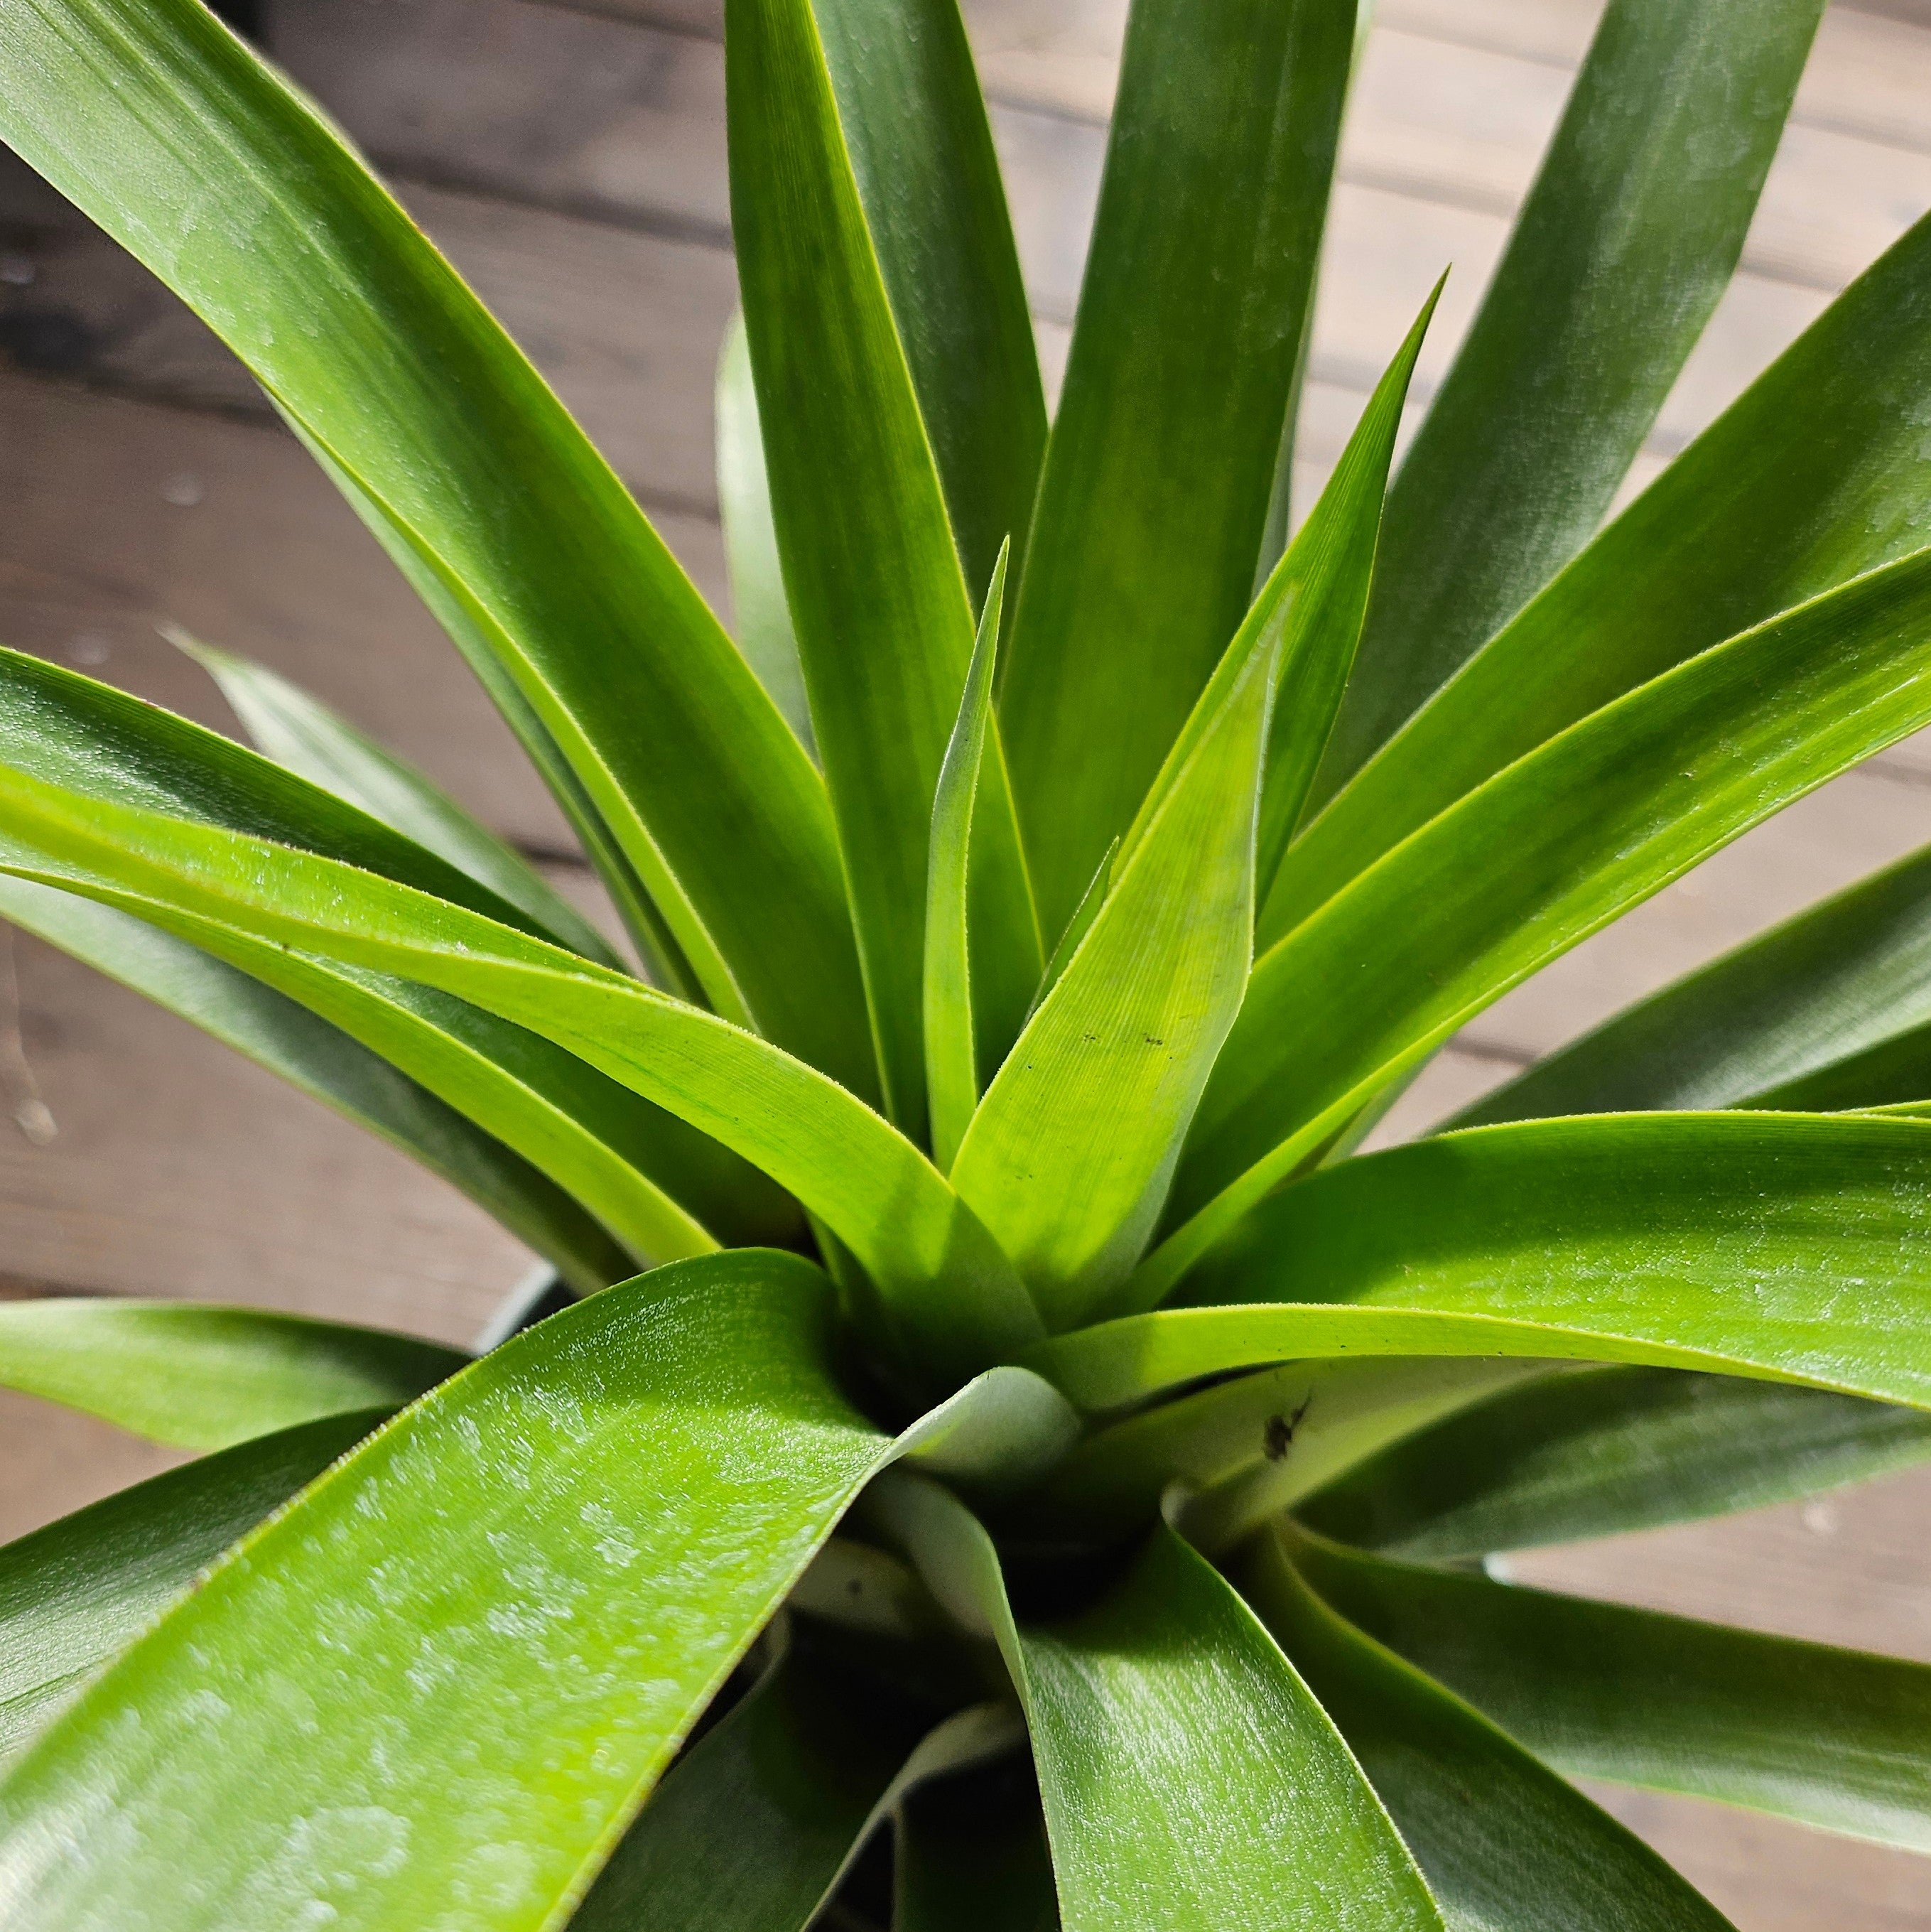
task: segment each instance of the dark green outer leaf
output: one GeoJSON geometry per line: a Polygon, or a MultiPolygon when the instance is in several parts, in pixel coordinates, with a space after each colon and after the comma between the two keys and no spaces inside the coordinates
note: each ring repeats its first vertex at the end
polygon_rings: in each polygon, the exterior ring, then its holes
{"type": "Polygon", "coordinates": [[[1300,1504],[1298,1517],[1330,1538],[1420,1561],[1456,1561],[1500,1551],[1597,1537],[1785,1502],[1931,1459],[1931,1418],[1922,1412],[1811,1389],[1675,1371],[1613,1367],[1579,1371],[1507,1392],[1393,1446],[1300,1504]]]}
{"type": "Polygon", "coordinates": [[[1273,1538],[1260,1538],[1235,1575],[1249,1601],[1286,1648],[1344,1737],[1419,1862],[1453,1932],[1724,1932],[1729,1923],[1656,1854],[1467,1705],[1336,1617],[1297,1575],[1273,1538]]]}
{"type": "Polygon", "coordinates": [[[1245,1604],[1199,1556],[1162,1525],[1120,1583],[1079,1618],[1054,1624],[1015,1624],[991,1539],[957,1501],[931,1484],[901,1474],[877,1486],[867,1502],[877,1525],[908,1554],[955,1619],[997,1641],[1026,1709],[1066,1932],[1325,1932],[1343,1915],[1351,1932],[1440,1932],[1441,1921],[1411,1860],[1319,1706],[1245,1604]]]}
{"type": "Polygon", "coordinates": [[[681,1264],[580,1303],[503,1346],[383,1431],[259,1535],[94,1684],[0,1786],[0,1862],[12,1928],[139,1924],[146,1932],[322,1918],[344,1932],[456,1920],[469,1932],[531,1932],[553,1924],[592,1874],[693,1719],[891,1444],[848,1407],[830,1380],[823,1278],[798,1258],[748,1251],[681,1264]]]}
{"type": "Polygon", "coordinates": [[[739,313],[728,326],[720,357],[716,389],[716,470],[738,645],[808,752],[815,748],[796,637],[787,602],[772,515],[755,389],[742,316],[739,313]]]}
{"type": "Polygon", "coordinates": [[[208,671],[259,751],[277,763],[349,802],[451,863],[520,911],[545,935],[605,965],[622,964],[591,924],[517,851],[481,824],[427,777],[295,685],[259,664],[171,630],[169,639],[208,671]]]}
{"type": "MultiPolygon", "coordinates": [[[[889,1118],[908,1134],[922,1136],[927,1120],[920,1004],[928,832],[938,773],[964,685],[974,632],[972,613],[936,467],[848,154],[811,0],[727,0],[727,80],[734,233],[778,541],[817,742],[838,828],[889,1118]]],[[[1036,983],[1042,956],[995,735],[976,817],[989,889],[974,906],[979,966],[990,983],[1003,986],[1012,1028],[1036,983]]]]}
{"type": "Polygon", "coordinates": [[[438,576],[510,673],[670,923],[713,1000],[862,1089],[869,1054],[835,847],[820,782],[780,716],[634,503],[532,368],[329,126],[193,0],[20,0],[0,46],[0,135],[197,310],[438,576]]]}
{"type": "Polygon", "coordinates": [[[1300,1559],[1310,1581],[1345,1617],[1475,1703],[1528,1747],[1565,1772],[1717,1798],[1852,1835],[1931,1852],[1931,1666],[1512,1586],[1471,1574],[1425,1569],[1353,1554],[1303,1538],[1300,1559]]]}
{"type": "Polygon", "coordinates": [[[1390,491],[1382,555],[1357,670],[1323,776],[1323,796],[1332,792],[1567,560],[1596,528],[1734,271],[1822,10],[1822,0],[1614,0],[1606,12],[1502,262],[1390,491]]]}
{"type": "Polygon", "coordinates": [[[414,1337],[262,1310],[130,1299],[62,1298],[0,1304],[0,1384],[89,1413],[157,1442],[188,1449],[217,1449],[322,1418],[400,1406],[465,1366],[467,1356],[414,1337]]]}
{"type": "Polygon", "coordinates": [[[763,1040],[640,984],[456,907],[325,860],[160,814],[84,798],[0,766],[0,868],[67,885],[153,917],[180,912],[451,992],[550,1040],[762,1168],[847,1240],[867,1270],[916,1370],[956,1382],[1039,1331],[1039,1319],[1016,1274],[976,1219],[917,1150],[845,1089],[763,1040]]]}
{"type": "Polygon", "coordinates": [[[1188,1282],[1191,1298],[1216,1304],[1127,1318],[1039,1345],[1025,1359],[1084,1408],[1112,1407],[1173,1383],[1234,1367],[1324,1354],[1510,1354],[1726,1370],[1931,1408],[1931,1211],[1923,1182],[1931,1124],[1853,1116],[1715,1113],[1593,1117],[1476,1130],[1342,1163],[1291,1188],[1254,1214],[1188,1282]]]}
{"type": "Polygon", "coordinates": [[[896,1840],[894,1932],[1060,1932],[1054,1870],[1031,1766],[1016,1756],[994,1765],[925,1785],[908,1796],[899,1808],[896,1840]]]}
{"type": "Polygon", "coordinates": [[[1065,926],[1110,840],[1126,825],[1249,602],[1287,400],[1306,322],[1351,50],[1352,8],[1330,0],[1229,0],[1206,10],[1189,0],[1139,0],[1130,16],[1106,169],[1063,391],[1047,458],[1032,543],[1010,635],[1000,706],[1043,928],[1050,939],[1065,926]]]}
{"type": "Polygon", "coordinates": [[[1915,1036],[1931,1022],[1931,851],[1917,853],[1702,968],[1619,1014],[1458,1115],[1457,1126],[1561,1114],[1772,1104],[1810,1112],[1931,1096],[1924,1044],[1915,1036]]]}
{"type": "Polygon", "coordinates": [[[1029,310],[991,133],[956,0],[812,0],[857,188],[940,481],[967,584],[973,588],[988,580],[1003,542],[1012,542],[1015,578],[1024,554],[1048,422],[1029,310]]]}
{"type": "Polygon", "coordinates": [[[547,1261],[580,1292],[590,1292],[628,1274],[634,1264],[580,1204],[529,1163],[371,1052],[298,1004],[150,922],[70,893],[16,878],[0,876],[0,914],[178,1014],[412,1156],[462,1191],[547,1261]]]}
{"type": "Polygon", "coordinates": [[[1720,640],[1920,545],[1931,503],[1931,464],[1920,420],[1931,403],[1931,218],[1919,222],[1484,650],[1311,824],[1285,864],[1259,925],[1263,946],[1278,939],[1382,854],[1481,782],[1583,716],[1720,640]]]}
{"type": "Polygon", "coordinates": [[[0,1549],[0,1756],[10,1756],[46,1723],[52,1708],[72,1694],[86,1674],[126,1644],[202,1570],[385,1418],[379,1409],[308,1423],[238,1444],[123,1490],[0,1549]]]}
{"type": "Polygon", "coordinates": [[[1258,962],[1246,1002],[1207,1090],[1177,1181],[1170,1223],[1196,1217],[1146,1271],[1145,1298],[1173,1280],[1193,1254],[1345,1124],[1352,1114],[1503,992],[1798,796],[1931,718],[1931,550],[1891,565],[1705,654],[1602,711],[1497,777],[1402,847],[1258,962]]]}
{"type": "Polygon", "coordinates": [[[835,1882],[925,1729],[911,1709],[830,1659],[801,1654],[794,1646],[670,1772],[615,1851],[569,1924],[580,1932],[802,1932],[835,1882]]]}

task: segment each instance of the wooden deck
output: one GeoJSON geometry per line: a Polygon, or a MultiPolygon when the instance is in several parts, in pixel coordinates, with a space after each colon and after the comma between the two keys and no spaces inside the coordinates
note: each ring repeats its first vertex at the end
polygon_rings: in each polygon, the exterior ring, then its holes
{"type": "MultiPolygon", "coordinates": [[[[21,170],[0,166],[0,637],[226,725],[212,689],[154,634],[163,616],[294,674],[418,760],[496,826],[588,892],[559,818],[439,634],[232,361],[176,304],[21,170]]],[[[606,449],[707,593],[723,596],[711,453],[711,371],[735,292],[727,221],[718,0],[269,0],[271,47],[364,146],[606,449]]],[[[178,1023],[21,936],[0,960],[0,1277],[18,1286],[249,1301],[471,1339],[528,1264],[524,1253],[449,1190],[178,1023]],[[6,1117],[37,1098],[56,1131],[33,1139],[6,1117]]],[[[1311,488],[1333,460],[1369,387],[1444,265],[1455,269],[1417,387],[1438,381],[1499,250],[1594,21],[1596,0],[1383,0],[1351,110],[1317,322],[1299,472],[1311,488]]],[[[1830,13],[1737,279],[1663,413],[1631,486],[1646,480],[1931,202],[1931,5],[1897,0],[1883,10],[1830,13]]],[[[1903,746],[1766,826],[1485,1015],[1406,1100],[1389,1132],[1411,1131],[1637,994],[1931,836],[1931,742],[1903,746]]],[[[1931,1658],[1931,1473],[1812,1505],[1523,1562],[1521,1573],[1632,1599],[1931,1658]]],[[[1062,363],[1103,149],[1124,0],[967,0],[1049,373],[1062,363]]],[[[1707,1807],[1610,1797],[1749,1932],[1931,1932],[1931,1866],[1707,1807]]],[[[0,1534],[11,1534],[161,1465],[162,1454],[42,1406],[0,1397],[0,1534]]]]}

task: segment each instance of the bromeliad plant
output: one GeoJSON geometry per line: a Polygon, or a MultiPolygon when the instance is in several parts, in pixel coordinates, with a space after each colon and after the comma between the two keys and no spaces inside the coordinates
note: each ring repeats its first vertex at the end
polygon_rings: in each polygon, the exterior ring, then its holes
{"type": "Polygon", "coordinates": [[[58,1299],[0,1308],[0,1378],[208,1456],[0,1552],[0,1910],[13,1930],[792,1932],[805,1924],[1133,1928],[1709,1928],[1716,1912],[1565,1780],[1570,1772],[1720,1798],[1885,1842],[1931,1850],[1931,1672],[1921,1666],[1536,1593],[1486,1574],[1486,1555],[1798,1496],[1931,1454],[1931,860],[1914,858],[1654,998],[1420,1144],[1355,1157],[1377,1114],[1439,1046],[1497,996],[1775,811],[1931,719],[1931,226],[1908,234],[1624,512],[1592,535],[1733,267],[1816,22],[1819,0],[1613,0],[1510,247],[1390,490],[1390,460],[1426,314],[1290,543],[1294,405],[1357,22],[1345,0],[1137,0],[1064,394],[1050,430],[986,118],[952,0],[727,0],[732,190],[745,314],[721,376],[722,479],[740,648],[534,373],[324,119],[191,0],[0,0],[0,132],[220,332],[440,617],[576,826],[646,969],[636,973],[520,858],[364,736],[266,672],[203,649],[262,755],[62,669],[0,656],[0,908],[364,1120],[481,1200],[586,1298],[472,1360],[411,1340],[241,1310],[58,1299]]]}

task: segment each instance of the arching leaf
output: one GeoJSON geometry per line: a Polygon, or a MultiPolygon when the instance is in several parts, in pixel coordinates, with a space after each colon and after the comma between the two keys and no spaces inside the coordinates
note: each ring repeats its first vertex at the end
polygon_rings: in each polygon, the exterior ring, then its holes
{"type": "Polygon", "coordinates": [[[1302,1504],[1298,1516],[1330,1538],[1419,1561],[1459,1561],[1501,1551],[1599,1537],[1792,1500],[1931,1460],[1931,1417],[1921,1412],[1804,1388],[1670,1370],[1610,1366],[1582,1370],[1503,1393],[1392,1446],[1302,1504]]]}
{"type": "Polygon", "coordinates": [[[547,1260],[580,1292],[592,1292],[629,1274],[634,1264],[577,1202],[529,1164],[375,1054],[290,999],[145,920],[66,891],[0,874],[0,915],[184,1018],[412,1157],[461,1190],[547,1260]]]}
{"type": "Polygon", "coordinates": [[[1350,1553],[1306,1539],[1300,1558],[1310,1581],[1345,1616],[1484,1710],[1513,1736],[1564,1772],[1720,1799],[1879,1842],[1931,1851],[1931,1666],[1502,1584],[1471,1573],[1433,1570],[1350,1553]]]}
{"type": "Polygon", "coordinates": [[[847,1241],[884,1298],[895,1339],[924,1371],[958,1380],[1039,1329],[1024,1288],[982,1225],[917,1150],[849,1092],[766,1042],[640,983],[437,899],[323,860],[150,812],[100,802],[0,767],[0,868],[76,887],[157,918],[180,913],[451,992],[552,1041],[760,1166],[847,1241]]]}
{"type": "Polygon", "coordinates": [[[1306,1587],[1273,1538],[1262,1538],[1236,1573],[1249,1603],[1287,1648],[1390,1812],[1452,1927],[1517,1932],[1558,1924],[1566,1932],[1729,1932],[1729,1922],[1657,1855],[1466,1704],[1340,1619],[1306,1587]]]}
{"type": "Polygon", "coordinates": [[[192,1304],[103,1298],[57,1298],[0,1303],[0,1384],[90,1414],[155,1441],[185,1449],[214,1450],[320,1418],[399,1406],[459,1370],[468,1357],[415,1337],[262,1310],[192,1304]]]}

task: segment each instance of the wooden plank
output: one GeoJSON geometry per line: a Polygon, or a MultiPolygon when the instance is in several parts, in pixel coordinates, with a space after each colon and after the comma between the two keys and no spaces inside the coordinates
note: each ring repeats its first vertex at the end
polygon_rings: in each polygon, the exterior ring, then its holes
{"type": "MultiPolygon", "coordinates": [[[[1527,192],[1567,97],[1573,74],[1567,68],[1445,40],[1385,24],[1371,34],[1352,98],[1340,164],[1344,178],[1508,214],[1527,192]]],[[[1842,111],[1823,125],[1799,111],[1786,130],[1744,254],[1746,268],[1828,290],[1842,286],[1931,206],[1931,102],[1927,102],[1924,147],[1900,146],[1870,138],[1842,111]]],[[[1834,49],[1819,49],[1813,69],[1828,65],[1834,49]]]]}
{"type": "MultiPolygon", "coordinates": [[[[169,619],[217,644],[258,657],[308,686],[425,768],[500,831],[538,850],[568,848],[565,824],[466,669],[394,570],[293,439],[277,428],[0,376],[0,443],[9,453],[0,478],[0,640],[89,670],[223,729],[229,722],[205,679],[157,636],[154,623],[169,619]]],[[[721,598],[721,551],[715,526],[696,517],[661,516],[660,526],[713,598],[721,598]]]]}
{"type": "Polygon", "coordinates": [[[1931,1924],[1923,1858],[1907,1852],[1825,1834],[1779,1820],[1688,1799],[1591,1785],[1588,1793],[1649,1843],[1710,1899],[1740,1932],[1835,1932],[1849,1926],[1861,1932],[1924,1932],[1931,1924]]]}
{"type": "MultiPolygon", "coordinates": [[[[1931,10],[1923,0],[1895,0],[1890,8],[1833,6],[1827,14],[1793,113],[1797,124],[1827,128],[1921,152],[1931,149],[1931,10]]],[[[1111,112],[1126,10],[1126,0],[1069,0],[1046,8],[1032,0],[964,0],[983,83],[991,97],[1100,122],[1111,112]]],[[[1371,42],[1402,36],[1557,70],[1550,86],[1561,89],[1585,53],[1601,10],[1600,0],[1377,0],[1371,42]]],[[[1512,120],[1519,110],[1485,84],[1477,95],[1512,120]]],[[[1552,110],[1533,151],[1537,152],[1553,122],[1552,110]]],[[[1376,62],[1372,55],[1361,85],[1367,87],[1376,62]]]]}
{"type": "MultiPolygon", "coordinates": [[[[715,517],[710,381],[724,325],[736,303],[734,266],[723,249],[414,183],[406,184],[407,205],[535,361],[614,465],[648,505],[715,517]]],[[[13,220],[10,261],[16,281],[0,302],[0,317],[10,316],[15,343],[36,323],[46,340],[40,352],[15,356],[38,370],[193,406],[271,421],[272,413],[249,376],[200,322],[103,236],[57,206],[40,219],[13,220]]],[[[16,178],[6,182],[7,198],[19,206],[16,178]]]]}
{"type": "Polygon", "coordinates": [[[487,0],[395,0],[375,9],[362,0],[294,0],[271,10],[268,40],[275,57],[325,104],[383,170],[418,179],[439,182],[727,243],[729,224],[721,41],[553,8],[487,0]]]}
{"type": "MultiPolygon", "coordinates": [[[[411,206],[526,346],[647,503],[709,506],[709,370],[734,284],[721,242],[724,203],[721,51],[714,44],[508,0],[413,0],[371,14],[356,0],[310,0],[277,25],[284,58],[381,159],[401,170],[411,206]],[[479,197],[513,188],[526,207],[479,197]]],[[[1366,390],[1442,265],[1456,269],[1420,372],[1420,396],[1439,378],[1507,236],[1506,210],[1560,101],[1561,73],[1389,30],[1375,37],[1350,152],[1369,156],[1337,193],[1316,334],[1314,374],[1333,388],[1366,390]]],[[[1725,403],[1822,308],[1821,284],[1841,279],[1931,195],[1931,157],[1905,157],[1925,179],[1873,174],[1860,145],[1830,132],[1804,133],[1787,219],[1762,224],[1761,257],[1797,272],[1740,276],[1666,410],[1651,447],[1666,456],[1725,403]],[[1841,202],[1832,182],[1878,182],[1859,202],[1841,202]]],[[[44,196],[16,220],[10,273],[27,284],[0,289],[0,328],[73,374],[176,400],[242,410],[261,408],[251,385],[193,322],[115,250],[54,213],[44,196]]],[[[994,114],[1027,276],[1038,310],[1062,325],[1071,318],[1104,150],[1102,130],[1065,116],[1005,106],[994,114]]]]}
{"type": "MultiPolygon", "coordinates": [[[[1923,1526],[1931,1500],[1931,1471],[1920,1468],[1793,1505],[1507,1558],[1505,1574],[1525,1583],[1931,1662],[1931,1562],[1925,1553],[1923,1526]]],[[[1686,1873],[1745,1932],[1804,1932],[1848,1924],[1879,1932],[1921,1932],[1931,1924],[1931,1894],[1923,1861],[1906,1853],[1837,1839],[1720,1807],[1594,1786],[1594,1794],[1686,1873]]]]}
{"type": "Polygon", "coordinates": [[[55,1124],[51,1139],[28,1139],[10,1118],[0,1118],[0,1210],[9,1270],[74,1289],[248,1304],[374,1323],[466,1344],[530,1264],[527,1252],[455,1191],[369,1136],[189,1026],[25,935],[16,936],[20,1038],[34,1084],[55,1124]]]}

